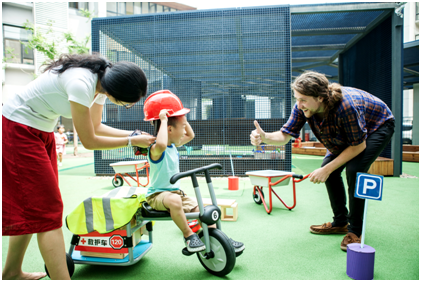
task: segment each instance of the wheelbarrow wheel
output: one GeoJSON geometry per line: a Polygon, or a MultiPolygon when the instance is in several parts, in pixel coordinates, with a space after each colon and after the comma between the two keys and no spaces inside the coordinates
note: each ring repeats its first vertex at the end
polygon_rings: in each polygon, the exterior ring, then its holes
{"type": "MultiPolygon", "coordinates": [[[[213,257],[208,259],[204,256],[207,251],[198,252],[197,255],[199,260],[204,268],[209,272],[214,275],[222,277],[230,273],[234,267],[236,261],[236,257],[234,248],[230,242],[229,238],[225,235],[222,231],[215,228],[209,228],[209,235],[211,252],[213,255],[213,257]]],[[[205,238],[202,230],[198,235],[201,240],[205,243],[205,238]]]]}
{"type": "Polygon", "coordinates": [[[260,188],[256,187],[257,188],[255,189],[259,191],[254,191],[256,192],[253,194],[253,198],[256,204],[257,204],[261,205],[263,202],[262,198],[261,198],[259,193],[257,192],[260,191],[263,197],[264,197],[264,193],[263,192],[260,188]]]}
{"type": "MultiPolygon", "coordinates": [[[[69,273],[69,275],[71,278],[73,274],[75,269],[75,265],[73,260],[71,256],[69,255],[71,254],[66,253],[66,260],[69,273]]],[[[48,277],[50,277],[48,270],[46,266],[47,265],[44,265],[46,273],[47,273],[48,277]]]]}
{"type": "Polygon", "coordinates": [[[117,176],[114,178],[113,176],[112,183],[114,187],[119,187],[123,185],[124,184],[123,179],[121,176],[117,176]]]}

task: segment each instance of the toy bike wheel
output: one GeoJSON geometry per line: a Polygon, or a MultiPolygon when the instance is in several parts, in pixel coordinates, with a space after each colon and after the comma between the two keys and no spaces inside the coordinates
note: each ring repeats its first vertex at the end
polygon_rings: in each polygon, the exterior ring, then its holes
{"type": "MultiPolygon", "coordinates": [[[[214,275],[219,276],[224,276],[230,273],[234,266],[236,261],[236,257],[234,249],[227,236],[221,231],[215,228],[209,228],[209,235],[211,252],[213,253],[213,257],[208,259],[204,256],[206,251],[198,252],[197,255],[203,267],[209,272],[214,275]]],[[[198,235],[200,239],[204,242],[205,241],[203,231],[203,229],[198,235]]]]}
{"type": "MultiPolygon", "coordinates": [[[[73,274],[75,269],[75,265],[73,260],[71,256],[67,253],[66,254],[66,260],[69,273],[69,275],[71,278],[73,274]]],[[[48,277],[50,277],[48,270],[46,266],[47,265],[44,265],[46,273],[47,273],[48,277]]]]}
{"type": "Polygon", "coordinates": [[[262,198],[261,198],[259,193],[258,193],[259,190],[264,198],[264,194],[262,190],[263,189],[261,189],[257,187],[255,187],[257,191],[255,191],[254,195],[253,193],[253,198],[256,204],[257,204],[261,205],[263,202],[262,198]]]}
{"type": "Polygon", "coordinates": [[[112,179],[112,183],[114,187],[119,187],[123,185],[124,184],[123,180],[121,176],[116,176],[116,177],[112,179]]]}

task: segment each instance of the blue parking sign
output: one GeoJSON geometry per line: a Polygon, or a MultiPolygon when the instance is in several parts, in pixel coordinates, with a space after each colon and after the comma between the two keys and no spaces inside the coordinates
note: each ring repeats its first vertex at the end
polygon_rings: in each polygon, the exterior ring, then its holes
{"type": "Polygon", "coordinates": [[[381,201],[382,197],[383,183],[383,176],[369,174],[363,173],[357,173],[357,177],[355,193],[355,197],[359,198],[375,200],[381,201]]]}

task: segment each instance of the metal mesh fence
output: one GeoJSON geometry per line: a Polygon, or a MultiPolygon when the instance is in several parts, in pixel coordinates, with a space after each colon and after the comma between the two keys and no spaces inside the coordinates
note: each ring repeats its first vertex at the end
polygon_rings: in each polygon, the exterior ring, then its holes
{"type": "MultiPolygon", "coordinates": [[[[186,116],[195,133],[195,138],[185,146],[178,148],[180,157],[180,172],[212,163],[220,163],[225,168],[221,171],[214,170],[210,172],[219,175],[231,175],[230,155],[232,158],[235,175],[244,175],[246,171],[268,169],[291,170],[291,144],[280,147],[268,146],[264,148],[257,148],[251,145],[249,135],[254,128],[253,121],[258,120],[262,128],[268,132],[278,131],[287,120],[291,111],[291,78],[290,15],[289,5],[272,7],[208,10],[140,15],[123,17],[98,18],[92,21],[92,50],[106,56],[113,62],[125,60],[136,63],[144,70],[148,80],[148,95],[158,90],[168,89],[178,96],[185,107],[191,110],[186,116]]],[[[152,133],[153,129],[151,125],[143,120],[143,99],[132,108],[126,109],[107,102],[104,107],[103,123],[116,128],[131,130],[136,128],[152,133]]],[[[118,161],[146,158],[135,156],[128,147],[114,150],[95,151],[95,173],[99,175],[115,173],[109,164],[118,161]]]]}

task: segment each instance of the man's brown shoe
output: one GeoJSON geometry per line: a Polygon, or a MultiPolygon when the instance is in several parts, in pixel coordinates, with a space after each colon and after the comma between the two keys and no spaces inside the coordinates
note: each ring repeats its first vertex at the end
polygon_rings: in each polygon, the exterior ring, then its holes
{"type": "Polygon", "coordinates": [[[310,232],[316,234],[346,234],[348,233],[347,226],[348,224],[342,227],[333,227],[331,223],[329,222],[327,223],[322,224],[324,225],[311,225],[310,228],[310,232]]]}
{"type": "Polygon", "coordinates": [[[347,245],[353,243],[361,243],[361,238],[356,236],[356,234],[349,232],[344,238],[342,242],[340,247],[343,251],[347,251],[347,245]]]}

